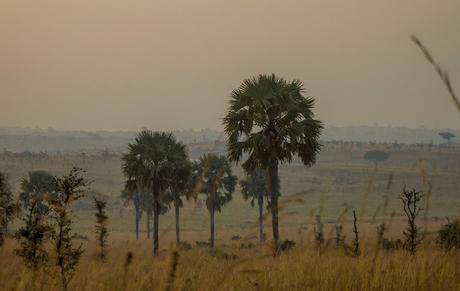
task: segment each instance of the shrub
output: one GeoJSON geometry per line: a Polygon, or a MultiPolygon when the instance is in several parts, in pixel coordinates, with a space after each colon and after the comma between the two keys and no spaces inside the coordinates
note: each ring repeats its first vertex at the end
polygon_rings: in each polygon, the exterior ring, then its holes
{"type": "Polygon", "coordinates": [[[382,248],[386,251],[394,251],[402,249],[404,246],[403,242],[399,239],[395,240],[390,240],[385,238],[385,239],[382,240],[382,248]]]}
{"type": "Polygon", "coordinates": [[[445,250],[458,249],[460,248],[460,220],[458,219],[457,219],[452,222],[449,222],[441,227],[441,228],[438,232],[437,240],[436,241],[439,246],[445,250]]]}
{"type": "Polygon", "coordinates": [[[0,247],[3,245],[8,228],[9,223],[12,221],[17,212],[17,206],[13,200],[13,195],[9,184],[7,175],[0,172],[0,247]]]}
{"type": "Polygon", "coordinates": [[[181,241],[179,244],[179,249],[182,250],[190,250],[192,247],[190,243],[181,241]]]}
{"type": "Polygon", "coordinates": [[[253,243],[241,243],[240,248],[241,249],[247,249],[254,248],[255,246],[255,244],[253,243]]]}
{"type": "Polygon", "coordinates": [[[196,247],[209,247],[211,246],[210,242],[206,241],[196,241],[196,247]]]}
{"type": "Polygon", "coordinates": [[[317,214],[316,218],[316,222],[314,230],[315,238],[316,243],[318,248],[322,248],[321,247],[324,241],[324,225],[321,220],[321,216],[317,214]]]}
{"type": "Polygon", "coordinates": [[[210,251],[210,255],[217,258],[222,259],[229,261],[231,260],[235,260],[238,258],[233,252],[231,253],[227,253],[218,249],[211,249],[210,251]]]}
{"type": "Polygon", "coordinates": [[[335,237],[336,247],[339,248],[340,246],[344,246],[345,242],[345,237],[343,234],[343,226],[340,224],[336,224],[335,227],[335,237]]]}
{"type": "Polygon", "coordinates": [[[52,243],[54,247],[57,271],[56,273],[61,279],[63,289],[67,290],[70,282],[74,276],[76,269],[83,251],[82,244],[76,247],[74,241],[77,235],[72,232],[73,221],[72,218],[72,204],[83,196],[89,183],[83,176],[83,169],[73,167],[69,174],[62,177],[53,177],[53,186],[56,192],[56,198],[51,203],[51,219],[55,227],[51,235],[52,243]]]}
{"type": "Polygon", "coordinates": [[[233,235],[235,236],[232,236],[231,240],[232,240],[236,241],[241,239],[241,236],[237,235],[233,235]]]}
{"type": "Polygon", "coordinates": [[[274,250],[275,255],[279,255],[280,253],[289,251],[297,244],[293,241],[289,240],[286,239],[286,240],[278,242],[275,247],[275,252],[274,250]]]}
{"type": "Polygon", "coordinates": [[[26,266],[35,272],[40,268],[45,266],[48,261],[48,254],[46,251],[44,246],[52,229],[45,223],[48,208],[46,208],[46,213],[39,209],[40,203],[39,199],[38,200],[30,201],[27,207],[27,212],[23,219],[24,224],[25,225],[18,229],[14,236],[19,243],[19,247],[14,252],[23,259],[26,266]]]}
{"type": "Polygon", "coordinates": [[[353,254],[356,258],[357,257],[361,254],[360,248],[359,235],[357,224],[357,219],[355,210],[353,210],[353,230],[354,234],[353,249],[353,254]]]}
{"type": "Polygon", "coordinates": [[[107,248],[108,242],[108,234],[107,223],[108,217],[106,213],[106,201],[100,200],[93,196],[94,201],[94,205],[96,209],[95,218],[96,216],[96,228],[95,232],[98,245],[100,249],[99,256],[101,259],[105,259],[106,255],[107,248]]]}
{"type": "Polygon", "coordinates": [[[403,203],[403,209],[406,215],[407,219],[407,229],[403,232],[406,239],[404,244],[407,250],[411,252],[412,255],[415,255],[418,246],[421,242],[422,238],[420,234],[420,227],[417,227],[416,220],[421,210],[419,203],[422,198],[421,192],[414,189],[408,190],[404,187],[403,191],[400,197],[403,203]]]}

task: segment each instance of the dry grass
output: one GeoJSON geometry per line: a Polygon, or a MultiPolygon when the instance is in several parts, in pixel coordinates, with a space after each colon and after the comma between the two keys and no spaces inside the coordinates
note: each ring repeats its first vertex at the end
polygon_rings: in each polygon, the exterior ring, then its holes
{"type": "MultiPolygon", "coordinates": [[[[460,252],[445,253],[428,244],[424,245],[414,259],[409,253],[402,251],[389,252],[381,251],[375,256],[375,241],[363,241],[363,252],[359,258],[347,256],[344,252],[333,247],[318,252],[313,244],[301,243],[291,252],[273,258],[269,245],[240,250],[237,245],[221,247],[214,253],[205,248],[195,248],[191,250],[178,252],[172,249],[164,249],[158,258],[152,257],[150,241],[133,241],[120,236],[112,246],[105,263],[92,256],[92,249],[89,245],[70,287],[71,290],[254,290],[460,290],[460,252]],[[132,264],[126,266],[126,255],[130,250],[133,254],[132,264]],[[235,254],[237,259],[229,258],[223,254],[235,254]]],[[[9,241],[0,253],[0,290],[31,290],[31,272],[24,268],[20,259],[13,254],[13,242],[9,241]]],[[[49,274],[42,272],[37,277],[37,290],[61,290],[59,281],[50,276],[54,271],[50,267],[49,274]]]]}
{"type": "Polygon", "coordinates": [[[419,47],[427,61],[432,65],[436,72],[447,89],[458,110],[460,111],[460,102],[454,91],[453,86],[452,86],[448,72],[443,69],[440,64],[436,62],[434,58],[428,49],[421,41],[418,37],[412,35],[411,38],[415,45],[419,47]]]}

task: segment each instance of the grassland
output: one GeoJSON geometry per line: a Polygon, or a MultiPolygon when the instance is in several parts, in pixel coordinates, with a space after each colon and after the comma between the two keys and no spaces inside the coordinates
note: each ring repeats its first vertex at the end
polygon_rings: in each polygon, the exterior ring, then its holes
{"type": "MultiPolygon", "coordinates": [[[[74,165],[83,167],[92,183],[92,189],[106,196],[109,202],[109,258],[104,264],[95,258],[94,217],[90,202],[85,200],[76,205],[75,231],[82,235],[81,241],[86,250],[71,286],[72,290],[164,290],[171,281],[173,290],[460,290],[459,268],[460,264],[460,252],[445,253],[434,245],[435,231],[449,218],[459,217],[460,209],[459,183],[460,171],[460,151],[456,148],[417,146],[406,146],[395,148],[390,144],[363,145],[327,143],[319,158],[317,165],[309,169],[295,162],[280,169],[282,193],[280,218],[281,237],[296,241],[296,247],[291,251],[275,257],[269,243],[259,246],[256,235],[257,210],[252,208],[237,190],[232,201],[216,218],[217,251],[211,251],[206,248],[195,247],[195,242],[208,240],[209,216],[201,200],[187,202],[181,213],[182,239],[194,247],[190,250],[179,250],[174,280],[170,279],[174,250],[174,215],[170,212],[160,218],[161,242],[161,256],[153,259],[150,241],[145,238],[145,226],[138,242],[134,236],[134,216],[131,207],[123,204],[118,197],[123,186],[119,155],[104,159],[98,156],[56,155],[40,159],[0,156],[0,169],[10,174],[13,190],[17,193],[20,179],[33,170],[47,170],[54,174],[64,174],[74,165]],[[388,252],[376,247],[376,226],[384,220],[391,225],[386,237],[393,239],[402,238],[402,230],[405,225],[399,194],[404,185],[425,191],[424,209],[419,222],[426,230],[427,235],[415,259],[403,250],[388,252]],[[333,243],[334,225],[338,222],[342,223],[348,244],[352,238],[351,209],[357,209],[363,254],[358,258],[347,255],[342,248],[337,249],[333,243]],[[372,148],[384,149],[390,153],[390,159],[376,167],[363,159],[364,152],[372,148]],[[316,215],[321,215],[325,228],[326,245],[320,250],[314,245],[313,233],[316,215]],[[125,259],[127,252],[133,252],[133,262],[126,266],[125,259]],[[235,235],[242,236],[241,241],[230,240],[235,235]],[[387,198],[389,203],[385,210],[383,206],[387,198]]],[[[13,252],[15,241],[9,240],[0,251],[0,290],[25,290],[31,288],[31,275],[13,252]]],[[[60,290],[59,283],[50,275],[52,268],[46,273],[39,274],[37,281],[37,290],[60,290]]],[[[234,167],[238,177],[244,177],[240,167],[234,167]]],[[[265,224],[268,237],[271,231],[268,219],[265,224]]]]}
{"type": "MultiPolygon", "coordinates": [[[[400,251],[388,253],[380,251],[376,256],[377,250],[372,242],[367,242],[362,255],[358,258],[346,256],[343,251],[331,247],[320,252],[312,244],[300,243],[294,250],[280,256],[274,257],[269,246],[256,247],[249,249],[240,249],[237,244],[221,246],[214,253],[205,248],[195,248],[185,251],[179,251],[175,260],[173,248],[164,248],[159,257],[154,258],[151,253],[151,245],[146,241],[135,241],[130,238],[117,237],[112,244],[107,262],[101,262],[93,256],[94,249],[89,245],[71,285],[71,290],[166,290],[167,284],[172,282],[171,290],[460,290],[459,279],[460,254],[458,252],[446,253],[426,245],[414,258],[406,252],[400,251]],[[131,264],[126,264],[126,252],[132,252],[133,258],[131,264]],[[173,264],[178,263],[175,270],[173,264]],[[169,279],[173,273],[173,280],[169,279]]],[[[1,252],[2,259],[0,265],[1,289],[6,290],[32,290],[32,275],[11,252],[13,247],[10,243],[1,252]]],[[[59,282],[47,273],[41,272],[37,277],[35,290],[61,290],[59,282]]]]}

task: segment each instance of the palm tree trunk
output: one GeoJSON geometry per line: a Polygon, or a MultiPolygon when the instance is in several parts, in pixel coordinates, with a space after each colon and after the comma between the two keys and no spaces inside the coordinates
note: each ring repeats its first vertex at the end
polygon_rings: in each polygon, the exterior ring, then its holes
{"type": "Polygon", "coordinates": [[[180,212],[179,205],[177,204],[175,204],[175,213],[176,231],[176,246],[179,247],[180,243],[180,215],[179,210],[180,212]]]}
{"type": "Polygon", "coordinates": [[[140,215],[139,212],[140,212],[138,207],[136,207],[135,210],[135,222],[136,236],[136,240],[140,239],[139,238],[139,222],[140,218],[139,220],[140,215]]]}
{"type": "Polygon", "coordinates": [[[156,255],[158,254],[159,244],[159,217],[160,211],[159,202],[156,200],[154,203],[154,218],[153,243],[153,247],[154,255],[156,255]]]}
{"type": "Polygon", "coordinates": [[[259,216],[259,233],[260,243],[263,243],[265,239],[264,240],[263,222],[263,195],[260,195],[258,198],[259,216]]]}
{"type": "Polygon", "coordinates": [[[210,240],[210,244],[211,248],[214,248],[214,217],[215,211],[216,210],[212,209],[210,211],[210,236],[211,234],[210,240]]]}
{"type": "Polygon", "coordinates": [[[159,197],[160,193],[160,189],[158,183],[154,183],[153,190],[153,199],[154,201],[153,206],[154,220],[154,224],[153,237],[154,235],[153,242],[153,251],[154,255],[158,255],[159,245],[159,224],[160,206],[159,197]]]}
{"type": "Polygon", "coordinates": [[[277,160],[272,160],[269,166],[269,177],[270,199],[270,206],[272,217],[272,222],[273,238],[275,242],[279,241],[279,235],[278,212],[278,199],[279,187],[278,168],[278,164],[277,160]]]}
{"type": "Polygon", "coordinates": [[[151,215],[151,211],[147,210],[146,213],[146,227],[147,235],[147,239],[150,239],[150,228],[151,230],[150,225],[151,215]]]}

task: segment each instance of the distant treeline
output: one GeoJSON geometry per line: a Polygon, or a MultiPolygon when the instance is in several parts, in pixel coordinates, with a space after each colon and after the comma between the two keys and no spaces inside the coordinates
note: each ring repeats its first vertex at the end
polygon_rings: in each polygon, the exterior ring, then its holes
{"type": "MultiPolygon", "coordinates": [[[[45,129],[14,128],[0,127],[0,148],[13,152],[22,152],[26,151],[35,152],[80,152],[97,153],[106,149],[116,152],[121,152],[125,150],[127,145],[136,135],[136,131],[99,131],[95,132],[85,131],[74,131],[56,130],[51,128],[45,129]]],[[[446,142],[438,133],[443,132],[451,132],[456,136],[460,137],[460,130],[395,127],[371,126],[350,126],[346,127],[328,127],[323,132],[321,140],[326,141],[348,141],[365,142],[417,144],[440,144],[446,142]]],[[[187,144],[202,144],[211,143],[217,140],[224,141],[222,133],[216,130],[206,129],[196,130],[191,129],[187,130],[173,131],[178,140],[187,144]]],[[[454,137],[453,142],[457,142],[454,137]]]]}

